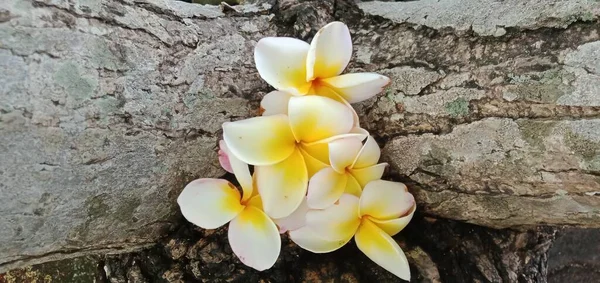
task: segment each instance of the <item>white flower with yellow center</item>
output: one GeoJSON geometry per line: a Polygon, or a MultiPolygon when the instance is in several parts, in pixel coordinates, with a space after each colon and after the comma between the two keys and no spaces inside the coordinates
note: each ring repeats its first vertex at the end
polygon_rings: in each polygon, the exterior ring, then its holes
{"type": "Polygon", "coordinates": [[[376,142],[372,136],[368,136],[364,146],[359,138],[344,138],[333,141],[328,144],[329,152],[329,156],[331,167],[326,167],[317,172],[310,180],[308,188],[307,203],[310,208],[317,209],[323,209],[331,205],[340,198],[343,193],[347,193],[359,197],[366,184],[372,181],[381,179],[381,178],[388,163],[383,163],[377,164],[380,157],[380,149],[376,142]]]}
{"type": "Polygon", "coordinates": [[[232,170],[242,189],[242,193],[230,182],[220,179],[197,179],[188,184],[179,196],[177,200],[184,217],[190,222],[205,229],[214,229],[229,223],[228,235],[230,246],[242,263],[260,271],[268,269],[274,265],[280,253],[281,241],[278,229],[274,222],[263,212],[261,199],[254,189],[253,182],[248,166],[231,154],[222,143],[223,161],[227,161],[228,168],[232,170]]]}
{"type": "Polygon", "coordinates": [[[315,172],[325,166],[319,159],[326,158],[327,144],[333,139],[351,136],[365,136],[364,132],[354,133],[352,114],[349,108],[341,103],[326,97],[318,96],[292,97],[288,103],[288,115],[279,114],[270,116],[257,117],[234,122],[223,123],[223,137],[232,154],[244,162],[255,166],[256,183],[263,202],[265,212],[272,218],[282,218],[289,215],[298,208],[307,191],[309,173],[315,172]]]}
{"type": "MultiPolygon", "coordinates": [[[[390,83],[390,78],[374,73],[353,73],[340,75],[349,63],[352,53],[352,43],[348,27],[340,22],[331,22],[318,31],[310,44],[298,39],[285,37],[267,37],[260,40],[256,45],[254,55],[256,67],[261,77],[277,90],[266,95],[261,103],[265,115],[286,114],[287,101],[291,96],[312,95],[319,95],[328,97],[344,103],[356,103],[367,99],[381,92],[384,87],[390,83]]],[[[358,124],[356,116],[354,121],[358,124]]]]}
{"type": "Polygon", "coordinates": [[[367,184],[362,192],[360,198],[350,194],[343,194],[337,203],[325,209],[319,210],[308,210],[305,215],[305,219],[296,220],[304,223],[297,224],[285,223],[289,227],[298,228],[289,232],[290,238],[301,247],[315,253],[324,253],[336,250],[343,246],[353,237],[359,249],[368,257],[376,263],[397,276],[406,280],[410,280],[410,268],[403,251],[391,236],[400,232],[411,220],[416,208],[414,198],[401,183],[380,180],[376,180],[367,184]]]}

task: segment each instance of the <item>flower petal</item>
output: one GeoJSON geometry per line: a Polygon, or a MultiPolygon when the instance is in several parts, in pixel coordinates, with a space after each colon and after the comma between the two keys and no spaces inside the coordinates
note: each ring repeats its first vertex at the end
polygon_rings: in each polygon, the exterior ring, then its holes
{"type": "Polygon", "coordinates": [[[378,163],[381,153],[380,148],[375,140],[372,136],[368,136],[367,140],[363,146],[352,166],[354,168],[362,168],[374,165],[378,163]]]}
{"type": "Polygon", "coordinates": [[[230,163],[228,155],[223,149],[226,145],[224,141],[225,140],[220,140],[219,143],[218,157],[221,167],[229,173],[233,173],[233,170],[230,163]]]}
{"type": "Polygon", "coordinates": [[[327,85],[334,89],[338,94],[350,103],[357,103],[373,97],[379,93],[390,83],[390,79],[388,77],[374,73],[350,73],[321,80],[322,83],[327,85]]]}
{"type": "Polygon", "coordinates": [[[227,223],[242,211],[244,207],[240,203],[240,193],[232,184],[225,180],[219,179],[198,179],[191,182],[186,186],[178,197],[177,201],[184,217],[190,222],[205,229],[215,229],[227,223]]]}
{"type": "Polygon", "coordinates": [[[253,206],[247,206],[237,217],[232,220],[229,226],[228,234],[229,242],[233,252],[235,253],[242,263],[259,271],[267,270],[274,265],[279,255],[281,247],[281,239],[276,226],[272,221],[265,213],[253,206]]]}
{"type": "Polygon", "coordinates": [[[369,182],[376,180],[381,179],[382,176],[388,164],[386,163],[382,163],[368,167],[357,169],[349,169],[350,174],[354,176],[359,183],[363,189],[369,182]]]}
{"type": "Polygon", "coordinates": [[[298,141],[302,141],[308,143],[341,134],[349,133],[353,126],[353,120],[352,113],[347,106],[332,99],[320,96],[308,95],[310,96],[294,97],[290,98],[288,109],[289,120],[294,135],[298,141]]]}
{"type": "Polygon", "coordinates": [[[277,164],[266,166],[255,166],[257,188],[262,198],[264,210],[271,218],[281,218],[286,217],[297,209],[306,195],[308,182],[308,175],[304,159],[297,148],[288,158],[277,164]]]}
{"type": "Polygon", "coordinates": [[[395,235],[405,228],[411,220],[416,210],[416,205],[413,204],[412,208],[409,214],[402,217],[389,220],[381,220],[374,218],[369,218],[371,221],[384,231],[391,236],[395,235]]]}
{"type": "Polygon", "coordinates": [[[317,235],[328,240],[341,240],[349,238],[355,233],[360,221],[358,217],[358,198],[355,196],[347,194],[343,194],[337,203],[323,210],[310,210],[306,216],[306,225],[312,229],[317,235]]]}
{"type": "Polygon", "coordinates": [[[338,75],[343,71],[349,62],[352,54],[352,43],[350,33],[348,27],[344,24],[340,22],[331,22],[319,30],[311,42],[306,63],[306,79],[310,81],[315,78],[326,78],[338,75]]]}
{"type": "Polygon", "coordinates": [[[284,233],[288,231],[292,231],[300,228],[305,226],[306,220],[306,214],[309,210],[305,197],[299,207],[291,214],[286,217],[278,219],[273,219],[279,228],[280,233],[284,233]]]}
{"type": "Polygon", "coordinates": [[[344,104],[351,110],[353,117],[355,127],[359,127],[360,124],[358,115],[355,110],[349,102],[340,95],[333,89],[331,87],[324,84],[319,81],[315,81],[309,91],[309,95],[310,94],[327,97],[344,104]]]}
{"type": "Polygon", "coordinates": [[[362,193],[362,188],[358,182],[351,174],[347,174],[347,178],[346,187],[344,193],[353,195],[357,197],[360,197],[362,193]]]}
{"type": "MultiPolygon", "coordinates": [[[[305,161],[308,175],[308,178],[312,178],[317,172],[324,168],[328,167],[329,165],[312,156],[311,154],[306,151],[301,146],[300,151],[305,161]]],[[[327,145],[326,143],[325,146],[327,145]]]]}
{"type": "Polygon", "coordinates": [[[254,54],[255,64],[260,76],[270,85],[279,90],[288,92],[295,95],[302,95],[308,92],[311,85],[306,79],[306,59],[310,47],[308,43],[294,38],[282,37],[267,37],[260,40],[255,47],[254,54]]]}
{"type": "Polygon", "coordinates": [[[307,144],[303,143],[301,144],[300,145],[301,149],[307,153],[311,156],[326,164],[329,164],[329,148],[328,143],[317,143],[307,144]]]}
{"type": "Polygon", "coordinates": [[[315,233],[309,228],[309,227],[305,226],[298,229],[289,232],[290,239],[299,246],[304,249],[314,253],[325,253],[334,251],[340,248],[346,244],[352,237],[348,237],[347,239],[337,240],[327,240],[320,237],[315,233]]]}
{"type": "Polygon", "coordinates": [[[411,209],[414,204],[414,199],[412,195],[407,192],[405,185],[401,183],[381,180],[376,180],[367,184],[364,188],[360,199],[359,212],[361,216],[369,215],[380,220],[387,220],[397,218],[404,215],[411,209]]]}
{"type": "Polygon", "coordinates": [[[233,154],[232,154],[227,145],[222,139],[219,144],[222,151],[224,152],[228,159],[228,162],[231,167],[232,171],[239,183],[242,188],[242,203],[249,199],[252,195],[253,191],[253,180],[249,170],[248,164],[245,163],[240,160],[233,154]]]}
{"type": "Polygon", "coordinates": [[[252,206],[257,208],[261,210],[263,210],[262,197],[261,199],[260,195],[256,194],[257,195],[253,195],[246,203],[246,206],[252,206]]]}
{"type": "Polygon", "coordinates": [[[308,206],[312,209],[324,209],[334,204],[342,195],[346,187],[347,174],[345,173],[339,174],[330,167],[326,167],[315,174],[309,181],[307,199],[308,206]]]}
{"type": "Polygon", "coordinates": [[[404,253],[395,241],[385,232],[367,219],[364,218],[355,236],[355,240],[358,247],[363,253],[373,261],[385,269],[402,279],[409,281],[410,279],[410,270],[408,262],[404,253]]]}
{"type": "Polygon", "coordinates": [[[289,100],[292,95],[287,92],[275,90],[265,95],[261,101],[260,105],[262,113],[262,116],[267,116],[279,114],[283,114],[287,115],[288,111],[288,106],[289,100]]]}
{"type": "Polygon", "coordinates": [[[363,145],[359,138],[344,138],[342,139],[338,139],[329,143],[329,155],[331,167],[336,171],[340,173],[345,173],[347,167],[350,167],[356,158],[363,145]]]}
{"type": "Polygon", "coordinates": [[[223,137],[230,151],[243,162],[253,165],[269,165],[274,164],[283,160],[290,156],[296,147],[294,137],[289,125],[288,117],[283,115],[268,116],[256,117],[233,122],[227,122],[223,124],[223,137]]]}

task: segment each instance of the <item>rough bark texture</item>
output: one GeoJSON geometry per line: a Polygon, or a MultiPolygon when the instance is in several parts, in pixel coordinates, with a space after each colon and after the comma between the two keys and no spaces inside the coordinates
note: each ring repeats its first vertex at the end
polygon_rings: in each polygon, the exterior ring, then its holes
{"type": "MultiPolygon", "coordinates": [[[[270,90],[255,71],[251,53],[257,40],[266,36],[294,36],[308,41],[320,27],[333,20],[342,20],[351,28],[355,53],[348,71],[377,71],[393,78],[392,86],[382,95],[356,105],[363,127],[371,131],[383,148],[383,159],[391,164],[387,177],[406,182],[416,196],[421,214],[399,238],[415,269],[417,281],[446,282],[545,282],[547,251],[557,225],[600,227],[600,1],[562,1],[459,1],[365,2],[356,4],[352,1],[266,1],[228,8],[159,0],[77,0],[9,0],[0,2],[0,238],[0,272],[20,266],[90,254],[65,264],[74,264],[110,282],[163,279],[170,281],[233,279],[279,281],[322,281],[393,280],[390,275],[372,264],[352,246],[332,255],[314,256],[290,246],[272,271],[258,274],[240,265],[231,253],[221,232],[196,231],[182,223],[174,200],[185,184],[198,177],[222,177],[225,172],[219,168],[215,150],[222,122],[257,115],[260,98],[270,90]],[[112,256],[103,255],[147,247],[171,233],[161,245],[178,245],[186,251],[184,257],[160,246],[132,254],[112,256]],[[209,251],[189,254],[194,248],[209,251]]],[[[581,265],[565,262],[555,278],[581,265]]],[[[0,281],[17,278],[8,273],[0,281]]]]}

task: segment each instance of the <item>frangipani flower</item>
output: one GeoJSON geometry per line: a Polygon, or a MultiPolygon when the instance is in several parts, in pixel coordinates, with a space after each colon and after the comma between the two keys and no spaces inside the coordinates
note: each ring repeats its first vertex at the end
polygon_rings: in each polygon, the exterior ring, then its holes
{"type": "Polygon", "coordinates": [[[352,112],[345,105],[332,99],[320,96],[291,97],[288,103],[288,116],[280,114],[269,116],[257,117],[234,122],[223,123],[223,133],[224,139],[232,154],[244,162],[255,166],[256,183],[263,202],[265,212],[272,218],[282,218],[291,214],[300,204],[306,194],[309,175],[309,171],[315,171],[327,165],[320,161],[327,158],[327,143],[334,139],[352,136],[364,136],[364,133],[351,133],[353,126],[352,112]]]}
{"type": "Polygon", "coordinates": [[[265,96],[260,106],[265,110],[265,115],[280,114],[285,114],[286,100],[290,97],[310,94],[325,96],[346,103],[356,103],[367,99],[379,93],[391,81],[387,77],[373,73],[356,73],[340,75],[349,63],[352,53],[352,43],[348,27],[340,22],[331,22],[318,31],[310,44],[298,39],[285,37],[267,37],[259,40],[255,48],[254,56],[257,69],[263,79],[277,90],[265,96]]]}
{"type": "Polygon", "coordinates": [[[309,181],[307,201],[309,207],[315,209],[323,209],[331,205],[340,198],[343,193],[347,193],[359,197],[365,185],[370,182],[381,178],[388,163],[383,163],[377,164],[380,157],[380,149],[376,142],[372,136],[368,136],[364,146],[360,139],[351,137],[347,138],[338,139],[329,143],[329,156],[331,167],[326,167],[317,172],[309,181]]]}
{"type": "Polygon", "coordinates": [[[416,208],[414,198],[401,183],[380,180],[376,180],[367,184],[359,198],[350,194],[343,194],[337,203],[323,210],[309,210],[306,214],[306,225],[300,228],[289,232],[290,238],[302,248],[317,253],[324,253],[336,250],[343,246],[353,237],[359,249],[368,257],[376,263],[397,276],[406,280],[410,280],[410,272],[409,265],[403,251],[391,236],[400,232],[411,220],[416,208]]]}
{"type": "Polygon", "coordinates": [[[188,184],[179,196],[177,200],[183,215],[190,222],[205,229],[215,229],[229,222],[228,235],[230,246],[242,263],[255,269],[261,271],[272,267],[279,256],[281,245],[281,241],[277,226],[262,210],[262,205],[260,196],[256,194],[253,185],[253,180],[247,164],[242,162],[229,152],[226,146],[222,142],[223,159],[234,173],[242,189],[242,193],[230,182],[220,179],[197,179],[188,184]]]}

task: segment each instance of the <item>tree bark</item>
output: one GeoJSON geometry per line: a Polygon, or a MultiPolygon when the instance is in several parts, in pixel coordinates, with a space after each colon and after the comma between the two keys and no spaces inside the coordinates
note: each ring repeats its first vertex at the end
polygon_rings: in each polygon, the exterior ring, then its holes
{"type": "MultiPolygon", "coordinates": [[[[355,105],[363,127],[372,133],[383,149],[382,159],[391,165],[385,177],[406,183],[417,199],[419,215],[397,239],[405,249],[418,282],[546,282],[548,250],[557,230],[564,225],[600,228],[600,34],[600,2],[591,0],[563,1],[454,1],[358,2],[347,0],[303,1],[266,1],[236,6],[206,6],[175,1],[145,0],[70,1],[66,0],[8,0],[0,5],[0,228],[0,271],[55,260],[63,261],[32,267],[41,276],[76,266],[92,278],[110,282],[166,280],[170,282],[251,280],[279,281],[392,281],[397,280],[359,253],[352,244],[331,255],[311,255],[286,242],[282,257],[271,271],[259,274],[241,265],[231,253],[222,229],[214,232],[196,230],[182,220],[174,200],[187,182],[199,177],[225,177],[217,162],[216,149],[222,122],[258,115],[258,102],[271,88],[259,78],[251,59],[256,41],[265,36],[291,36],[309,41],[324,24],[339,19],[350,26],[355,50],[348,72],[380,72],[392,78],[391,87],[377,97],[355,105]]],[[[0,276],[0,282],[14,274],[28,274],[21,269],[0,276]]]]}

